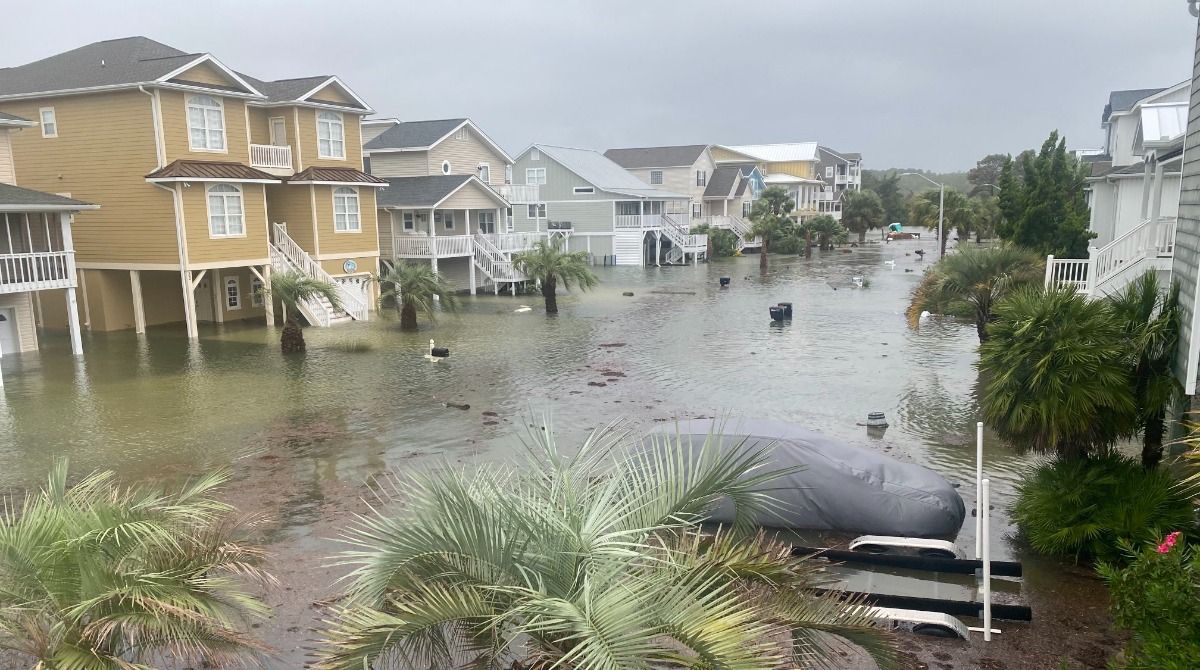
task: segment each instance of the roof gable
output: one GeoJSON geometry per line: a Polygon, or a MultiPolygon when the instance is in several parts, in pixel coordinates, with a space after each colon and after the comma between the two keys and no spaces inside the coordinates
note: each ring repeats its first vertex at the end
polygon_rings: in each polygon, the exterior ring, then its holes
{"type": "Polygon", "coordinates": [[[707,149],[709,145],[694,145],[609,149],[603,155],[625,169],[684,167],[691,167],[707,149]]]}
{"type": "Polygon", "coordinates": [[[817,161],[818,146],[816,142],[801,142],[797,143],[763,144],[753,145],[722,145],[722,147],[732,152],[748,156],[755,160],[772,162],[817,161]]]}
{"type": "Polygon", "coordinates": [[[365,151],[389,151],[428,150],[468,120],[464,118],[438,120],[402,122],[391,127],[363,146],[365,151]]]}
{"type": "Polygon", "coordinates": [[[593,150],[550,145],[534,144],[521,155],[523,156],[536,149],[597,189],[621,195],[639,197],[675,199],[688,197],[649,186],[633,175],[624,168],[601,154],[593,150]]]}
{"type": "Polygon", "coordinates": [[[500,207],[508,204],[501,196],[473,175],[429,175],[423,176],[386,178],[387,186],[377,192],[377,206],[381,208],[429,208],[437,206],[470,184],[479,189],[480,193],[496,201],[500,207]]]}
{"type": "Polygon", "coordinates": [[[170,80],[183,83],[191,83],[224,87],[239,87],[238,81],[207,61],[197,63],[183,71],[173,75],[170,80]]]}

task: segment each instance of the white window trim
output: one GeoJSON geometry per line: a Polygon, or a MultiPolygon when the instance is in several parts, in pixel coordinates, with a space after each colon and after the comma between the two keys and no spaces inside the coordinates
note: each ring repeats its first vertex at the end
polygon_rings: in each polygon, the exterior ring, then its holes
{"type": "Polygon", "coordinates": [[[449,160],[443,160],[441,164],[441,170],[442,174],[447,175],[451,174],[452,166],[449,160]]]}
{"type": "Polygon", "coordinates": [[[707,172],[704,170],[696,170],[696,186],[707,186],[707,172]]]}
{"type": "Polygon", "coordinates": [[[540,150],[535,148],[530,150],[530,161],[539,161],[541,157],[540,150]]]}
{"type": "Polygon", "coordinates": [[[242,298],[240,288],[240,279],[235,276],[226,278],[222,288],[223,294],[224,306],[226,311],[237,311],[242,309],[242,298]],[[233,295],[237,305],[230,305],[230,297],[229,288],[232,286],[235,290],[233,295]]]}
{"type": "Polygon", "coordinates": [[[39,108],[39,123],[41,127],[41,136],[44,138],[58,138],[58,130],[55,108],[51,107],[43,107],[39,108]],[[54,133],[47,133],[46,128],[45,114],[48,112],[51,118],[50,124],[54,127],[54,133]]]}
{"type": "Polygon", "coordinates": [[[416,220],[415,213],[410,211],[401,212],[401,229],[404,231],[416,231],[416,220]]]}
{"type": "Polygon", "coordinates": [[[458,129],[455,133],[454,139],[459,140],[466,140],[468,136],[468,132],[465,125],[458,129]]]}
{"type": "Polygon", "coordinates": [[[256,277],[252,278],[250,287],[251,291],[251,307],[263,307],[264,305],[263,289],[264,283],[256,277]]]}
{"type": "Polygon", "coordinates": [[[331,189],[332,193],[333,215],[333,224],[335,234],[361,234],[362,230],[361,207],[361,202],[358,189],[350,187],[335,187],[331,189]],[[337,209],[338,191],[343,189],[347,189],[353,192],[356,209],[355,221],[357,222],[357,228],[348,228],[344,230],[338,230],[337,225],[337,209]]]}
{"type": "MultiPolygon", "coordinates": [[[[246,226],[245,195],[242,187],[237,184],[218,182],[211,185],[205,188],[204,195],[207,215],[206,222],[210,239],[246,238],[246,226]],[[229,186],[235,189],[241,201],[241,205],[242,229],[240,233],[234,234],[215,234],[213,231],[211,205],[210,197],[212,188],[219,186],[229,186]]],[[[227,197],[231,194],[223,194],[223,197],[227,197]]]]}
{"type": "Polygon", "coordinates": [[[526,168],[526,185],[545,185],[546,181],[546,168],[526,168]]]}
{"type": "Polygon", "coordinates": [[[455,230],[456,223],[453,210],[440,211],[439,209],[438,213],[441,214],[443,229],[447,231],[455,230]]]}
{"type": "Polygon", "coordinates": [[[527,206],[527,218],[537,219],[548,218],[545,213],[546,207],[546,203],[529,203],[527,206]],[[534,216],[529,216],[529,208],[532,208],[534,212],[534,216]]]}
{"type": "Polygon", "coordinates": [[[661,185],[663,182],[664,175],[662,170],[651,170],[649,176],[649,183],[652,185],[661,185]],[[658,177],[657,181],[655,181],[655,175],[659,176],[658,177]]]}
{"type": "Polygon", "coordinates": [[[480,162],[477,167],[477,172],[481,181],[482,181],[486,184],[490,184],[490,165],[485,162],[480,162]],[[486,170],[486,176],[484,173],[486,170]]]}
{"type": "Polygon", "coordinates": [[[831,178],[835,175],[834,174],[833,166],[826,166],[825,171],[825,177],[827,178],[831,178]]]}
{"type": "MultiPolygon", "coordinates": [[[[184,95],[185,126],[188,139],[189,151],[194,152],[228,154],[229,148],[226,118],[223,99],[218,96],[203,94],[184,95]],[[197,97],[207,97],[215,100],[221,115],[221,127],[222,149],[215,149],[195,146],[192,142],[192,132],[190,110],[192,99],[197,97]]],[[[208,136],[206,127],[206,142],[208,136]]]]}
{"type": "Polygon", "coordinates": [[[287,119],[283,116],[274,116],[268,118],[268,141],[275,146],[288,146],[287,129],[287,119]],[[285,136],[282,138],[283,144],[279,145],[274,144],[281,138],[275,137],[276,120],[283,121],[283,129],[285,136]]]}
{"type": "MultiPolygon", "coordinates": [[[[320,159],[341,160],[347,160],[346,142],[345,122],[344,115],[340,112],[335,112],[327,110],[318,110],[315,115],[317,152],[320,159]],[[322,122],[322,114],[330,114],[338,116],[338,126],[341,130],[341,136],[340,141],[342,148],[342,155],[328,155],[322,152],[321,147],[320,129],[322,122]]],[[[330,141],[330,146],[332,151],[333,139],[331,136],[330,141]]]]}
{"type": "Polygon", "coordinates": [[[492,226],[492,233],[496,232],[496,228],[495,211],[481,210],[477,212],[477,229],[482,233],[484,219],[490,217],[492,226]]]}
{"type": "Polygon", "coordinates": [[[595,191],[594,187],[589,186],[587,187],[581,187],[577,186],[573,188],[573,194],[594,194],[595,191]]]}
{"type": "Polygon", "coordinates": [[[691,208],[691,216],[694,217],[699,218],[703,216],[703,209],[701,203],[692,203],[691,208]]]}
{"type": "Polygon", "coordinates": [[[513,166],[510,164],[505,164],[505,184],[512,184],[513,174],[513,166]]]}

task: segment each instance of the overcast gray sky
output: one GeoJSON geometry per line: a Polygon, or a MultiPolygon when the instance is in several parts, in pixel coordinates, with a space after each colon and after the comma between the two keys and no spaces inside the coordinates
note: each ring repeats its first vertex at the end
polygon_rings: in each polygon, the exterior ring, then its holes
{"type": "Polygon", "coordinates": [[[534,141],[595,148],[695,143],[764,143],[814,140],[847,151],[862,151],[867,167],[917,167],[940,170],[963,169],[988,152],[1015,152],[1039,144],[1052,128],[1064,131],[1073,149],[1100,145],[1099,118],[1110,89],[1170,86],[1190,76],[1196,24],[1182,0],[838,0],[784,2],[608,0],[366,2],[333,0],[78,3],[38,0],[3,16],[0,66],[17,65],[94,41],[140,34],[188,51],[211,52],[229,66],[265,79],[337,73],[382,115],[409,120],[469,116],[513,154],[534,141]]]}

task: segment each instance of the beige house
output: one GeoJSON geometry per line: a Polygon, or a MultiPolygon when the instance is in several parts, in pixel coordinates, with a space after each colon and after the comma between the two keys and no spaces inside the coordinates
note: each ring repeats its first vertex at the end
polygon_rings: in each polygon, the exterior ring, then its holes
{"type": "Polygon", "coordinates": [[[751,166],[758,168],[764,187],[781,187],[789,193],[795,202],[795,215],[801,220],[821,213],[822,194],[825,183],[818,175],[817,169],[820,162],[819,145],[815,142],[746,145],[714,145],[711,150],[715,162],[720,166],[736,166],[747,172],[751,166]]]}
{"type": "MultiPolygon", "coordinates": [[[[36,132],[37,122],[0,112],[0,219],[3,223],[3,235],[0,239],[0,356],[38,350],[38,328],[44,316],[43,300],[70,305],[76,304],[76,274],[71,219],[76,212],[98,209],[96,205],[86,203],[61,195],[42,192],[20,187],[15,184],[18,173],[12,151],[12,135],[22,132],[36,132]]],[[[75,355],[83,354],[80,323],[75,311],[67,311],[72,351],[75,355]]]]}
{"type": "Polygon", "coordinates": [[[267,82],[240,74],[210,54],[185,52],[141,36],[95,43],[30,63],[0,70],[0,112],[37,120],[37,128],[18,133],[11,142],[23,185],[98,203],[100,210],[80,212],[74,224],[81,315],[86,327],[96,330],[144,329],[153,325],[184,322],[189,338],[198,338],[199,323],[251,319],[274,321],[273,307],[261,291],[273,271],[297,271],[338,283],[345,310],[314,301],[303,306],[304,317],[317,326],[366,316],[372,301],[366,279],[378,256],[374,191],[384,184],[362,171],[360,120],[372,110],[333,75],[267,82]]]}
{"type": "Polygon", "coordinates": [[[512,233],[511,205],[504,195],[512,193],[511,179],[512,158],[468,118],[407,122],[390,119],[364,121],[364,151],[371,174],[388,182],[378,195],[380,242],[384,263],[427,261],[451,284],[473,294],[486,285],[497,293],[503,288],[513,289],[527,279],[512,268],[512,254],[530,248],[545,233],[512,233]]]}

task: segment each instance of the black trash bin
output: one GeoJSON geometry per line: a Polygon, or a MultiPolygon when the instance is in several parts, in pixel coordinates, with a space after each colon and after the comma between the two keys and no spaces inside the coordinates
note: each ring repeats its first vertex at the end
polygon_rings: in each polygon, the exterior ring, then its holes
{"type": "Polygon", "coordinates": [[[785,309],[779,305],[769,306],[769,311],[772,321],[781,322],[785,320],[785,309]]]}
{"type": "Polygon", "coordinates": [[[719,282],[721,287],[728,287],[731,282],[731,278],[724,276],[719,278],[719,282]]]}
{"type": "Polygon", "coordinates": [[[448,347],[433,347],[431,351],[431,356],[439,358],[445,358],[449,357],[450,353],[448,347]]]}
{"type": "Polygon", "coordinates": [[[784,318],[789,320],[793,318],[793,303],[789,302],[781,302],[777,305],[782,308],[783,308],[784,318]]]}

